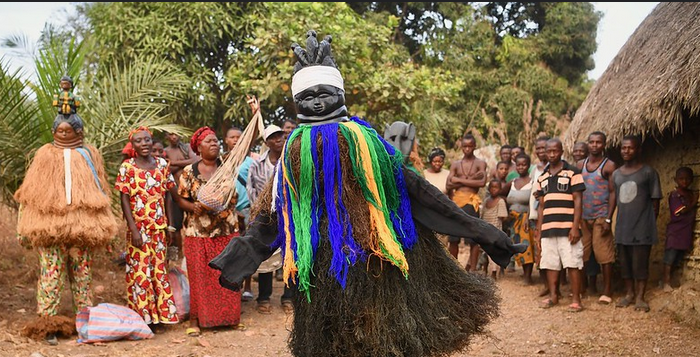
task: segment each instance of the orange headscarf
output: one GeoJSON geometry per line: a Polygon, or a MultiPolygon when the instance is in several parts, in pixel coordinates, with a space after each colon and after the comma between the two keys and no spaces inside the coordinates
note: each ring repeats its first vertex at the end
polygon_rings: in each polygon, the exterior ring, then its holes
{"type": "Polygon", "coordinates": [[[149,129],[145,126],[140,126],[135,129],[131,130],[129,133],[129,140],[130,142],[133,136],[133,135],[141,131],[145,131],[150,135],[152,136],[152,134],[149,129]]]}
{"type": "Polygon", "coordinates": [[[132,140],[133,135],[141,131],[145,131],[150,135],[152,136],[152,134],[148,128],[144,126],[140,126],[130,131],[128,136],[129,140],[125,146],[122,150],[122,154],[126,154],[127,155],[131,158],[133,158],[137,156],[137,154],[131,143],[131,138],[132,140]]]}

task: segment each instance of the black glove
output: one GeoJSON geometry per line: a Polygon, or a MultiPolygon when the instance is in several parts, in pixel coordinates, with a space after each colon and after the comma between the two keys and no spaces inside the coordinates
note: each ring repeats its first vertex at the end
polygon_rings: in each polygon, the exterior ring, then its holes
{"type": "Polygon", "coordinates": [[[404,167],[403,171],[407,189],[411,202],[412,213],[415,221],[438,233],[461,237],[470,238],[480,245],[496,264],[505,268],[510,262],[512,255],[522,253],[527,249],[528,245],[523,243],[513,244],[511,239],[501,230],[481,219],[468,215],[436,187],[419,175],[404,167]]]}
{"type": "Polygon", "coordinates": [[[274,251],[270,249],[270,245],[274,242],[277,236],[277,218],[276,214],[271,215],[261,213],[255,217],[248,227],[244,236],[239,237],[232,239],[224,250],[216,257],[209,262],[209,267],[221,271],[219,282],[221,286],[234,291],[239,291],[244,278],[250,276],[256,272],[261,263],[268,259],[274,251]]]}

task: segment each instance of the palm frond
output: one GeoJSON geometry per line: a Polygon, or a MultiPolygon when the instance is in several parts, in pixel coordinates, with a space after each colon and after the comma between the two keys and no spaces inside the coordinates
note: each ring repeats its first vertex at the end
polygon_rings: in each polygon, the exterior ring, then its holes
{"type": "Polygon", "coordinates": [[[113,177],[121,161],[121,150],[127,142],[129,131],[139,126],[147,126],[153,131],[164,131],[173,132],[183,135],[190,135],[191,131],[179,125],[174,124],[174,116],[170,110],[173,102],[177,102],[184,94],[189,81],[187,77],[174,67],[161,60],[147,58],[138,60],[123,68],[116,66],[100,72],[99,77],[89,83],[85,83],[83,102],[85,106],[82,116],[86,127],[86,140],[102,152],[110,177],[113,177]]]}
{"type": "Polygon", "coordinates": [[[21,78],[19,69],[10,74],[8,66],[3,56],[0,60],[0,138],[0,192],[0,199],[6,204],[14,206],[13,194],[21,182],[31,157],[36,149],[44,143],[40,139],[43,128],[42,122],[38,116],[38,108],[31,96],[26,90],[26,84],[21,78]]]}
{"type": "Polygon", "coordinates": [[[19,32],[20,33],[15,33],[1,39],[0,40],[0,46],[9,49],[12,54],[21,57],[25,57],[30,58],[34,56],[35,50],[35,46],[31,42],[29,38],[25,33],[19,32]]]}

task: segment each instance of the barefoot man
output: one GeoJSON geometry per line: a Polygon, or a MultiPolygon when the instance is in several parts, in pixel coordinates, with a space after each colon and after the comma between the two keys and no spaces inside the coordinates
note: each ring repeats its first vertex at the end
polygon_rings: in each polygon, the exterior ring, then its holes
{"type": "MultiPolygon", "coordinates": [[[[486,168],[486,162],[474,156],[474,151],[476,148],[476,139],[470,134],[466,134],[461,141],[461,147],[464,155],[462,159],[452,163],[447,180],[446,186],[448,190],[454,190],[452,198],[455,203],[471,216],[478,217],[478,211],[482,200],[478,194],[480,189],[485,186],[487,177],[486,168]]],[[[464,237],[465,243],[469,244],[470,250],[469,260],[466,266],[467,271],[476,270],[476,267],[479,255],[479,245],[474,243],[471,239],[464,237]]],[[[458,258],[460,237],[449,236],[449,252],[456,258],[458,258]]]]}

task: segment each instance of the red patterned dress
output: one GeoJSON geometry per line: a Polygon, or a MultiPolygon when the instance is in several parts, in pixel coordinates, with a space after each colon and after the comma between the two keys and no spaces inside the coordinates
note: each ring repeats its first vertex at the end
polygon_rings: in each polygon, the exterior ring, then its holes
{"type": "MultiPolygon", "coordinates": [[[[200,327],[235,326],[240,323],[241,303],[240,291],[236,292],[223,288],[219,283],[220,271],[209,267],[207,263],[220,254],[234,237],[239,237],[238,216],[235,210],[236,202],[236,195],[227,208],[218,214],[208,213],[197,215],[191,212],[186,212],[183,224],[184,236],[183,246],[187,265],[187,273],[190,285],[190,318],[197,318],[200,327]]],[[[207,182],[199,175],[198,162],[185,167],[179,180],[178,192],[181,197],[192,200],[197,197],[198,190],[207,182]]]]}
{"type": "Polygon", "coordinates": [[[140,247],[133,246],[127,239],[127,253],[126,278],[128,306],[141,315],[147,324],[171,324],[179,322],[170,284],[168,278],[165,261],[166,245],[165,229],[168,225],[165,209],[164,198],[168,190],[175,185],[174,179],[169,170],[169,164],[163,158],[156,158],[156,168],[152,170],[145,170],[137,167],[132,157],[121,164],[116,181],[115,188],[119,191],[130,196],[130,205],[137,229],[140,231],[144,244],[140,247]]]}

